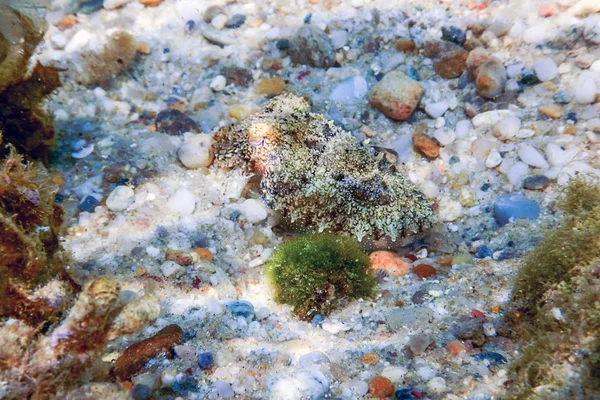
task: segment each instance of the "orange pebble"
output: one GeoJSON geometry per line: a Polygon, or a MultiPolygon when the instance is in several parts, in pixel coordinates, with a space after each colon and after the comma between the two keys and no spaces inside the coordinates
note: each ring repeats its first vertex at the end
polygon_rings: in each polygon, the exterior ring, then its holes
{"type": "Polygon", "coordinates": [[[376,353],[372,353],[372,352],[365,355],[359,359],[363,364],[372,365],[376,364],[378,363],[380,358],[379,357],[376,353]]]}
{"type": "Polygon", "coordinates": [[[499,313],[500,309],[500,305],[495,305],[491,307],[491,311],[494,313],[499,313]]]}
{"type": "Polygon", "coordinates": [[[394,393],[394,388],[395,390],[393,383],[389,379],[382,376],[375,376],[368,384],[369,388],[369,392],[373,398],[386,398],[392,396],[394,393]]]}
{"type": "Polygon", "coordinates": [[[409,271],[409,264],[402,259],[398,254],[390,251],[379,250],[370,254],[369,256],[371,263],[370,268],[377,270],[383,270],[389,276],[405,276],[409,271]]]}
{"type": "Polygon", "coordinates": [[[61,30],[65,30],[70,28],[77,24],[79,22],[76,16],[72,15],[66,15],[55,25],[61,30]]]}
{"type": "Polygon", "coordinates": [[[428,264],[421,264],[413,268],[413,273],[414,273],[421,278],[428,278],[436,275],[436,271],[434,267],[428,264]]]}
{"type": "Polygon", "coordinates": [[[209,250],[202,248],[197,248],[193,250],[200,258],[213,262],[213,255],[209,250]]]}
{"type": "Polygon", "coordinates": [[[162,1],[163,0],[139,0],[139,2],[145,6],[150,7],[154,7],[159,5],[162,1]]]}
{"type": "Polygon", "coordinates": [[[546,3],[538,7],[538,15],[542,17],[549,17],[554,15],[558,13],[559,12],[559,8],[557,4],[551,3],[546,3]]]}
{"type": "Polygon", "coordinates": [[[447,343],[447,347],[446,345],[447,350],[451,355],[456,356],[466,351],[466,347],[464,344],[457,340],[447,343]]]}

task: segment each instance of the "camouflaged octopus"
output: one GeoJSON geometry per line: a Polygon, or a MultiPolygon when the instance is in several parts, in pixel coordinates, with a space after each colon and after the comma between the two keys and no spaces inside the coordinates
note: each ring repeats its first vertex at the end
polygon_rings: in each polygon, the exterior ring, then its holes
{"type": "Polygon", "coordinates": [[[290,94],[284,94],[270,100],[263,111],[249,117],[237,125],[221,128],[214,136],[214,145],[216,165],[222,167],[241,167],[261,176],[261,188],[268,204],[296,227],[306,230],[345,232],[353,235],[359,240],[394,240],[424,231],[432,226],[434,219],[431,201],[409,180],[395,169],[393,165],[374,149],[358,143],[352,134],[336,126],[321,115],[310,112],[310,106],[303,98],[290,94]]]}

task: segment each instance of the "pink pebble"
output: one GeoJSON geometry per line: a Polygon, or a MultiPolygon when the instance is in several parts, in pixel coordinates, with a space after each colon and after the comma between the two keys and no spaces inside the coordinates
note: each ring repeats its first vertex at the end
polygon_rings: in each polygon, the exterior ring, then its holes
{"type": "Polygon", "coordinates": [[[381,270],[385,271],[386,275],[393,277],[404,276],[409,272],[409,264],[402,259],[399,255],[393,252],[382,250],[372,252],[369,256],[371,263],[371,268],[375,270],[381,270]]]}
{"type": "Polygon", "coordinates": [[[551,3],[545,3],[547,4],[542,4],[538,9],[538,15],[542,17],[549,17],[554,15],[558,13],[559,12],[559,8],[557,4],[551,3]]]}

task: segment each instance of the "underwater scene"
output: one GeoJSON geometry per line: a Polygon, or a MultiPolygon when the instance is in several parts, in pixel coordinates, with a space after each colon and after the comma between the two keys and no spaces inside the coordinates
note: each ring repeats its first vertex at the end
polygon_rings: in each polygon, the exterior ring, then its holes
{"type": "Polygon", "coordinates": [[[600,400],[600,0],[0,0],[0,399],[15,400],[208,400],[227,399],[318,400],[388,399],[409,400],[600,400]]]}

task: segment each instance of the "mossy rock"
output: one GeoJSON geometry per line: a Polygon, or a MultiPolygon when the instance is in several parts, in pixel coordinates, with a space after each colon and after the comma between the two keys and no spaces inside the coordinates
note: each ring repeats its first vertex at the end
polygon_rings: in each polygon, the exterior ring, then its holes
{"type": "Polygon", "coordinates": [[[376,279],[369,267],[369,258],[355,239],[349,236],[329,233],[310,233],[290,240],[278,246],[267,266],[266,272],[275,290],[275,298],[277,302],[291,305],[295,314],[303,320],[309,320],[317,314],[327,315],[345,300],[372,297],[376,287],[376,279]]]}

